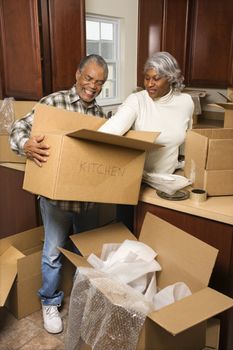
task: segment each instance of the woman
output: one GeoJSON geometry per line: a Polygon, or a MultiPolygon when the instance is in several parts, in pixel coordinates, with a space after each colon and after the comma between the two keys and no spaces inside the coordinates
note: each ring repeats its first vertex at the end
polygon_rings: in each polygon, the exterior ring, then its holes
{"type": "Polygon", "coordinates": [[[178,164],[179,146],[184,142],[187,129],[191,127],[194,108],[194,104],[189,94],[181,93],[183,78],[178,64],[173,56],[166,52],[158,52],[151,56],[145,64],[144,71],[144,82],[145,90],[136,93],[132,93],[119,108],[116,114],[101,127],[99,131],[115,134],[122,135],[130,129],[145,131],[157,131],[161,132],[155,143],[165,146],[147,153],[144,170],[148,173],[172,174],[176,169],[178,164]]]}

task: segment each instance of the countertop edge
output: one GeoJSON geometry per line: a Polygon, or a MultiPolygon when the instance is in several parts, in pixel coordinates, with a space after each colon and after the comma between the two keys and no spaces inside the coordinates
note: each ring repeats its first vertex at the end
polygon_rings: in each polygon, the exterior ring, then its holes
{"type": "Polygon", "coordinates": [[[155,189],[146,186],[146,187],[142,189],[139,197],[139,201],[154,205],[189,214],[205,218],[224,223],[228,224],[233,225],[233,196],[212,197],[208,197],[206,201],[201,203],[196,203],[188,199],[180,201],[171,201],[158,197],[155,189]],[[224,200],[228,209],[231,208],[232,215],[229,215],[224,212],[224,208],[220,206],[224,200]],[[207,205],[211,203],[211,206],[207,205]]]}

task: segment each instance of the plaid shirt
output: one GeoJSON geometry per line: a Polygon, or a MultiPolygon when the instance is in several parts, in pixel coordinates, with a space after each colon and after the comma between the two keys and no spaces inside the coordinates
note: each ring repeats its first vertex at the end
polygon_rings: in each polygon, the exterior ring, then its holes
{"type": "MultiPolygon", "coordinates": [[[[95,100],[90,104],[86,106],[77,94],[75,86],[73,86],[70,90],[66,90],[53,93],[41,99],[39,102],[42,103],[59,108],[67,109],[67,110],[95,116],[104,117],[104,114],[101,107],[97,104],[95,100]]],[[[31,130],[34,116],[34,111],[32,111],[23,118],[15,121],[12,127],[10,137],[10,143],[11,147],[17,154],[21,155],[25,155],[24,152],[23,147],[25,143],[30,137],[31,130]]],[[[63,210],[73,211],[79,213],[87,210],[95,204],[87,202],[65,201],[60,201],[50,200],[51,204],[58,206],[63,210]]]]}

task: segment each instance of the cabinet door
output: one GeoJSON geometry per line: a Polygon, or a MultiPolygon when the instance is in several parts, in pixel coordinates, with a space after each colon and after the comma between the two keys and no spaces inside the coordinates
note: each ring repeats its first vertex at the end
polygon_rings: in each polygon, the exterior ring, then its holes
{"type": "Polygon", "coordinates": [[[85,0],[48,0],[50,1],[41,0],[42,30],[42,42],[44,55],[43,56],[43,73],[45,85],[45,94],[56,91],[70,88],[75,82],[75,74],[80,60],[85,54],[86,49],[85,42],[85,0]],[[50,76],[50,81],[46,80],[50,76]]]}
{"type": "Polygon", "coordinates": [[[56,91],[69,88],[75,83],[75,73],[79,62],[81,58],[85,53],[85,0],[0,0],[0,63],[2,63],[0,70],[0,98],[9,97],[15,97],[16,99],[37,100],[50,93],[56,91]]]}
{"type": "Polygon", "coordinates": [[[197,0],[193,2],[192,12],[190,49],[189,68],[189,85],[195,86],[218,87],[226,88],[228,86],[233,84],[233,0],[225,0],[221,1],[217,0],[197,0]]]}
{"type": "Polygon", "coordinates": [[[179,64],[184,77],[186,77],[186,61],[187,53],[188,31],[189,9],[189,1],[185,0],[173,1],[175,0],[164,0],[163,19],[162,43],[161,47],[162,51],[166,51],[172,54],[177,60],[179,64]]]}
{"type": "Polygon", "coordinates": [[[138,86],[143,86],[143,67],[147,58],[154,53],[158,51],[167,51],[175,57],[179,63],[184,76],[185,74],[188,27],[189,1],[185,0],[173,1],[175,0],[146,0],[148,1],[139,0],[139,11],[138,34],[138,86]]]}
{"type": "Polygon", "coordinates": [[[37,0],[0,0],[0,35],[1,39],[0,46],[2,66],[1,73],[1,83],[2,97],[9,96],[7,97],[13,96],[12,97],[36,100],[42,95],[42,81],[40,53],[39,21],[38,17],[37,0]]]}
{"type": "Polygon", "coordinates": [[[138,86],[143,86],[143,66],[148,56],[157,51],[168,51],[176,58],[180,65],[187,86],[223,88],[233,85],[233,0],[225,0],[221,1],[217,0],[176,0],[146,0],[148,1],[139,0],[138,65],[138,86]]]}
{"type": "Polygon", "coordinates": [[[148,57],[156,51],[160,51],[161,45],[162,22],[163,6],[163,0],[149,0],[145,1],[143,0],[139,0],[138,33],[138,53],[137,76],[137,84],[140,88],[144,86],[143,79],[143,71],[144,65],[148,57]]]}

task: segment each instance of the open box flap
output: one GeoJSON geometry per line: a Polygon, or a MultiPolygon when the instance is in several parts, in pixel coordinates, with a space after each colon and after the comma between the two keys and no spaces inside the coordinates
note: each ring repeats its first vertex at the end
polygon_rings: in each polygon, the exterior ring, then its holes
{"type": "Polygon", "coordinates": [[[69,261],[71,261],[72,264],[77,267],[93,267],[87,262],[86,258],[83,257],[66,249],[62,248],[58,248],[69,261]]]}
{"type": "Polygon", "coordinates": [[[69,236],[75,245],[79,250],[84,257],[88,257],[92,253],[99,255],[101,254],[103,243],[121,243],[127,239],[133,240],[137,240],[135,236],[128,230],[128,228],[121,223],[118,223],[109,225],[96,229],[73,235],[69,236]]]}
{"type": "Polygon", "coordinates": [[[65,133],[70,136],[105,143],[118,145],[120,146],[134,148],[140,150],[147,150],[152,148],[163,147],[160,145],[155,145],[154,141],[160,133],[158,132],[147,132],[131,131],[126,134],[126,136],[121,136],[98,132],[99,127],[105,123],[106,119],[95,116],[92,116],[59,108],[39,103],[34,107],[35,113],[32,129],[32,134],[49,133],[53,132],[63,134],[65,133]]]}
{"type": "Polygon", "coordinates": [[[39,103],[34,107],[35,113],[32,129],[32,135],[43,133],[47,133],[59,130],[67,133],[72,131],[81,129],[86,128],[96,130],[102,125],[106,122],[106,119],[96,116],[92,116],[76,112],[69,111],[64,109],[46,105],[39,103]]]}
{"type": "Polygon", "coordinates": [[[148,315],[149,318],[173,335],[175,335],[189,328],[202,322],[213,316],[222,312],[232,307],[233,305],[233,299],[230,298],[210,288],[206,287],[190,296],[182,299],[148,315]]]}
{"type": "Polygon", "coordinates": [[[227,102],[229,103],[216,103],[217,105],[223,107],[225,109],[231,109],[229,110],[233,109],[233,103],[227,102]]]}
{"type": "MultiPolygon", "coordinates": [[[[148,150],[160,147],[162,147],[161,145],[153,144],[155,143],[143,140],[140,140],[137,132],[137,137],[136,139],[132,138],[132,136],[128,138],[128,137],[110,134],[93,130],[83,129],[82,130],[78,130],[67,134],[67,136],[74,137],[81,139],[109,144],[114,145],[125,147],[138,150],[148,150]]],[[[161,133],[157,132],[155,132],[153,137],[154,141],[158,136],[161,133]]],[[[151,138],[151,132],[148,136],[148,140],[152,139],[151,138]]],[[[143,132],[142,137],[145,138],[145,132],[143,132]]]]}
{"type": "Polygon", "coordinates": [[[33,248],[35,248],[41,245],[44,235],[44,230],[43,226],[40,226],[35,228],[24,231],[1,239],[0,248],[0,256],[7,249],[11,246],[13,246],[24,254],[26,252],[33,248]]]}
{"type": "Polygon", "coordinates": [[[226,103],[220,103],[219,102],[215,103],[214,104],[212,103],[208,104],[208,106],[213,107],[228,109],[233,109],[233,103],[230,102],[226,103]]]}
{"type": "Polygon", "coordinates": [[[208,285],[209,281],[216,259],[218,253],[217,249],[209,245],[169,223],[148,212],[145,217],[140,234],[139,239],[141,241],[148,245],[158,253],[158,257],[156,258],[162,267],[162,271],[158,276],[158,284],[161,289],[178,281],[186,283],[193,293],[208,285]]]}
{"type": "Polygon", "coordinates": [[[12,246],[10,246],[0,257],[0,306],[4,306],[5,302],[7,298],[14,281],[15,278],[17,274],[17,260],[25,256],[22,253],[12,246]]]}

